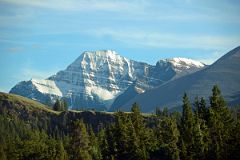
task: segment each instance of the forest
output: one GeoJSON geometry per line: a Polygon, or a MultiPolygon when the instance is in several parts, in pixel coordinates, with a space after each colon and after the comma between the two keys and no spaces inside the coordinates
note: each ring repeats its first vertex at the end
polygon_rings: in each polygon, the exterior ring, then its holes
{"type": "MultiPolygon", "coordinates": [[[[13,112],[7,109],[2,109],[0,116],[0,159],[3,160],[7,159],[12,160],[41,160],[45,159],[56,160],[145,160],[203,160],[207,159],[214,160],[231,160],[240,159],[240,106],[228,107],[224,99],[218,86],[214,86],[209,101],[209,105],[205,99],[201,97],[196,97],[194,102],[190,102],[187,94],[183,94],[182,112],[169,112],[167,108],[161,109],[156,107],[156,113],[147,115],[141,113],[140,106],[136,103],[132,104],[131,112],[126,112],[118,111],[113,114],[114,120],[111,122],[102,124],[97,127],[86,122],[84,118],[75,119],[75,120],[64,119],[58,127],[52,125],[47,115],[42,114],[40,118],[36,118],[32,121],[22,118],[29,115],[13,116],[13,112]],[[47,118],[46,122],[41,119],[47,118]]],[[[0,103],[1,108],[3,103],[0,103]]]]}

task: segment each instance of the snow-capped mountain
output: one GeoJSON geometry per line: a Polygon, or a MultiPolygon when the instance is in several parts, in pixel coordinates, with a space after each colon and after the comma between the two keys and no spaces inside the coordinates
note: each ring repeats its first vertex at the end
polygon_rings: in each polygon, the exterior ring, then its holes
{"type": "Polygon", "coordinates": [[[161,60],[156,64],[162,67],[166,67],[166,69],[170,68],[174,70],[174,71],[177,75],[173,78],[177,78],[199,70],[201,68],[202,68],[206,66],[204,63],[194,60],[186,58],[185,58],[178,57],[169,59],[161,60]]]}
{"type": "Polygon", "coordinates": [[[140,105],[143,112],[153,112],[156,106],[161,107],[168,107],[169,109],[178,107],[179,109],[182,104],[182,96],[187,92],[189,99],[193,102],[196,96],[200,97],[204,97],[208,104],[209,96],[211,96],[211,90],[214,85],[218,85],[224,98],[229,106],[234,106],[240,103],[240,46],[238,46],[220,58],[215,62],[211,65],[206,67],[199,71],[168,82],[160,86],[153,89],[137,95],[132,98],[124,103],[119,104],[117,109],[125,110],[129,111],[131,107],[132,103],[136,102],[140,105]]]}
{"type": "Polygon", "coordinates": [[[33,99],[37,100],[43,103],[53,103],[58,98],[65,98],[72,109],[89,108],[94,108],[99,110],[108,109],[113,103],[116,98],[120,95],[122,96],[129,88],[136,84],[135,88],[137,93],[142,93],[146,90],[156,87],[170,80],[196,71],[201,69],[205,66],[203,63],[188,59],[182,58],[177,58],[161,60],[155,65],[150,65],[146,63],[134,61],[121,56],[114,51],[108,50],[101,50],[103,51],[85,52],[81,55],[71,64],[64,70],[44,80],[33,79],[29,81],[24,81],[19,83],[11,89],[10,93],[14,93],[33,99]]]}

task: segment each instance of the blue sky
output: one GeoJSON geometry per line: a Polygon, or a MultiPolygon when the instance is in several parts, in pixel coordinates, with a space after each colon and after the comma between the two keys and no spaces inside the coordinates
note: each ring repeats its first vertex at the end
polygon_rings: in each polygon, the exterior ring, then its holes
{"type": "Polygon", "coordinates": [[[240,45],[240,0],[130,0],[41,0],[0,0],[0,87],[0,91],[8,92],[17,82],[34,78],[46,78],[60,70],[64,69],[80,55],[84,51],[108,49],[115,50],[121,55],[134,60],[143,61],[153,64],[160,59],[174,57],[183,57],[192,58],[210,64],[227,52],[235,47],[240,45]]]}

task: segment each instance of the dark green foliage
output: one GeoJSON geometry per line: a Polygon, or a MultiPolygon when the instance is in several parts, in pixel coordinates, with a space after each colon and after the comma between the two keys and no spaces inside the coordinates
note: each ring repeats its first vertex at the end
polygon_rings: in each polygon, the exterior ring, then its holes
{"type": "MultiPolygon", "coordinates": [[[[193,124],[194,120],[193,117],[192,108],[189,100],[186,93],[185,93],[183,97],[183,108],[181,122],[180,130],[181,134],[181,139],[184,145],[183,147],[186,147],[186,151],[187,151],[186,155],[189,160],[193,159],[193,150],[194,134],[193,136],[194,122],[193,124]]],[[[183,160],[183,157],[182,158],[183,160]]]]}
{"type": "Polygon", "coordinates": [[[135,137],[137,138],[139,142],[137,145],[139,151],[137,154],[138,159],[148,159],[149,157],[149,152],[152,148],[152,144],[151,139],[152,135],[151,134],[151,130],[147,128],[146,127],[144,121],[142,114],[141,116],[140,108],[137,103],[134,103],[131,109],[132,113],[130,114],[130,118],[133,126],[135,137]]]}
{"type": "Polygon", "coordinates": [[[176,121],[174,118],[170,117],[165,117],[159,121],[155,130],[155,134],[157,138],[157,149],[154,154],[155,158],[157,157],[161,157],[161,159],[176,160],[180,159],[179,158],[179,150],[177,145],[179,138],[179,134],[180,136],[177,126],[176,121]]]}
{"type": "Polygon", "coordinates": [[[0,159],[2,160],[6,160],[6,157],[4,149],[2,144],[4,143],[1,143],[0,148],[0,159]]]}
{"type": "Polygon", "coordinates": [[[70,141],[71,146],[70,150],[72,151],[70,159],[83,160],[90,160],[92,159],[91,154],[91,148],[90,143],[89,136],[87,132],[85,124],[84,125],[83,120],[78,120],[73,123],[71,135],[71,143],[70,141]]]}
{"type": "Polygon", "coordinates": [[[63,98],[62,105],[64,107],[62,107],[64,111],[67,111],[68,109],[68,104],[66,100],[64,99],[63,98]]]}
{"type": "Polygon", "coordinates": [[[60,144],[61,142],[50,137],[43,131],[38,130],[36,129],[32,130],[26,123],[20,120],[16,119],[10,119],[5,117],[1,115],[0,118],[0,125],[1,123],[0,130],[1,139],[0,151],[1,159],[4,159],[4,157],[7,159],[14,159],[12,160],[19,159],[60,159],[62,160],[67,159],[67,154],[65,151],[64,147],[60,144]]]}
{"type": "Polygon", "coordinates": [[[231,114],[229,110],[226,105],[226,103],[221,95],[220,88],[219,90],[218,86],[214,86],[212,90],[212,95],[210,98],[209,120],[209,132],[211,139],[210,150],[211,154],[208,156],[213,157],[217,159],[226,159],[229,155],[229,151],[226,149],[228,149],[230,144],[228,143],[230,139],[230,133],[232,132],[233,126],[233,119],[231,114]]]}
{"type": "Polygon", "coordinates": [[[209,117],[208,108],[207,108],[205,99],[202,97],[201,96],[200,101],[198,97],[197,98],[196,96],[194,105],[195,109],[195,112],[196,116],[197,116],[201,119],[206,121],[207,122],[209,117]]]}
{"type": "Polygon", "coordinates": [[[68,109],[68,105],[66,100],[64,99],[60,101],[58,98],[53,106],[53,110],[58,111],[67,111],[68,109]]]}
{"type": "Polygon", "coordinates": [[[202,160],[207,158],[208,149],[209,143],[209,138],[208,129],[206,125],[205,126],[205,122],[202,118],[201,120],[196,114],[194,121],[193,136],[194,143],[193,141],[193,159],[202,160]]]}
{"type": "Polygon", "coordinates": [[[62,109],[61,104],[59,100],[60,99],[57,99],[53,107],[53,110],[57,111],[61,111],[62,109]]]}
{"type": "Polygon", "coordinates": [[[90,129],[89,138],[90,139],[91,151],[92,159],[94,160],[98,160],[102,159],[102,157],[99,144],[98,142],[98,138],[93,131],[91,127],[90,129]]]}
{"type": "MultiPolygon", "coordinates": [[[[96,117],[103,113],[90,111],[86,112],[56,112],[35,102],[23,99],[19,97],[15,101],[14,96],[10,96],[6,99],[0,93],[0,159],[20,160],[27,159],[37,160],[40,159],[61,160],[74,159],[113,160],[144,160],[148,159],[155,160],[186,160],[192,159],[195,160],[215,159],[226,160],[231,159],[235,160],[240,159],[240,112],[239,107],[232,108],[230,111],[225,102],[218,87],[214,86],[210,100],[210,107],[203,98],[196,98],[194,105],[194,112],[193,114],[191,104],[186,94],[184,94],[182,115],[178,112],[171,113],[165,108],[162,110],[156,108],[156,115],[150,115],[142,114],[137,103],[134,103],[130,113],[118,112],[107,118],[103,123],[96,117]],[[85,117],[91,116],[88,123],[85,117]],[[81,113],[80,117],[75,116],[81,113]]],[[[57,100],[55,106],[56,111],[65,111],[67,104],[63,101],[57,100]]],[[[107,117],[102,116],[103,119],[107,117]]]]}
{"type": "Polygon", "coordinates": [[[238,119],[230,135],[230,137],[229,144],[233,144],[229,146],[231,147],[229,151],[230,152],[229,155],[230,158],[228,159],[239,159],[240,157],[240,119],[238,119]]]}

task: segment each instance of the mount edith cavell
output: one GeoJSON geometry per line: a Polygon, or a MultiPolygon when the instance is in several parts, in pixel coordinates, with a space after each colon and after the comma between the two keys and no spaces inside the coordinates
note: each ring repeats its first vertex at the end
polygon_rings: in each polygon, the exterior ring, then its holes
{"type": "MultiPolygon", "coordinates": [[[[28,81],[24,81],[19,83],[10,90],[10,93],[17,94],[40,102],[44,104],[53,104],[58,99],[64,99],[68,102],[70,109],[80,110],[81,109],[90,109],[114,111],[121,108],[126,103],[140,94],[141,94],[165,84],[171,81],[175,81],[181,77],[194,73],[207,67],[206,65],[200,62],[185,58],[175,58],[163,60],[159,60],[154,66],[143,62],[139,62],[122,57],[114,51],[108,50],[101,50],[103,51],[87,52],[89,51],[83,53],[71,64],[65,69],[46,79],[32,79],[28,81]]],[[[150,112],[150,109],[144,108],[144,111],[150,112]]],[[[130,110],[130,106],[126,110],[130,110]]]]}
{"type": "Polygon", "coordinates": [[[237,47],[223,56],[214,63],[208,66],[200,62],[184,58],[175,58],[158,61],[155,65],[129,60],[112,51],[85,52],[64,70],[46,79],[33,79],[19,83],[11,89],[10,93],[0,93],[0,160],[29,160],[109,160],[211,160],[240,160],[240,154],[240,58],[240,47],[237,47]]]}
{"type": "Polygon", "coordinates": [[[0,160],[240,160],[240,11],[240,0],[84,0],[0,0],[0,133],[0,160]]]}
{"type": "Polygon", "coordinates": [[[208,99],[210,89],[214,84],[218,84],[223,90],[224,96],[227,100],[229,104],[236,104],[239,102],[240,88],[240,71],[240,47],[237,47],[209,66],[197,61],[185,58],[176,58],[161,60],[157,61],[156,65],[151,65],[143,62],[139,62],[122,57],[114,51],[106,50],[91,52],[85,52],[79,56],[76,60],[65,69],[46,79],[32,79],[28,81],[20,82],[10,90],[10,93],[17,94],[40,102],[44,104],[53,104],[58,99],[64,99],[68,102],[70,109],[92,109],[109,111],[124,110],[129,111],[132,103],[136,102],[140,104],[144,112],[150,112],[154,111],[156,107],[161,107],[165,106],[172,108],[181,106],[181,98],[184,92],[188,92],[192,94],[191,100],[196,96],[202,96],[208,99]]]}

